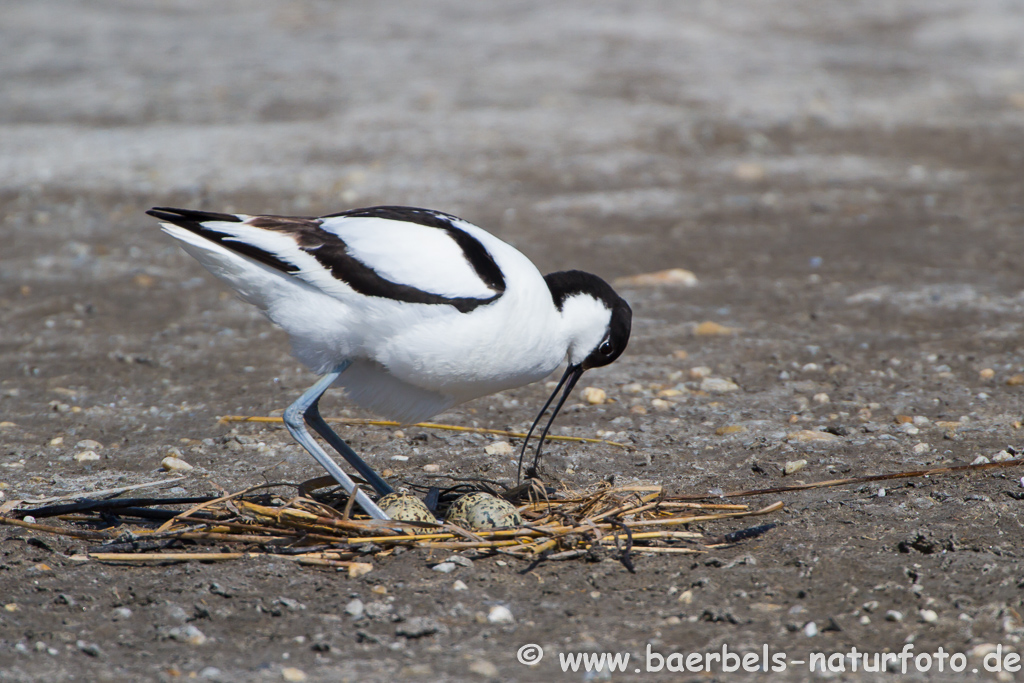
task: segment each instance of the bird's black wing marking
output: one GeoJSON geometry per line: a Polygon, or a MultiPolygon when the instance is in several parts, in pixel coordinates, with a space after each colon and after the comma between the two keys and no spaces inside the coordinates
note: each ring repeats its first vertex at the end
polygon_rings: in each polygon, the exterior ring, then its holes
{"type": "Polygon", "coordinates": [[[160,220],[171,223],[219,244],[231,250],[244,255],[266,265],[286,273],[293,273],[300,270],[295,266],[282,260],[272,253],[241,241],[229,234],[216,231],[202,224],[213,221],[239,223],[243,220],[235,215],[164,207],[156,207],[146,213],[160,220]]]}
{"type": "MultiPolygon", "coordinates": [[[[257,216],[244,221],[250,226],[287,234],[294,239],[299,248],[311,255],[338,280],[344,282],[359,294],[390,299],[402,302],[453,306],[461,312],[467,313],[482,305],[491,303],[500,297],[504,290],[504,281],[500,271],[482,245],[469,234],[455,228],[445,219],[439,218],[437,226],[447,230],[460,245],[466,255],[483,253],[484,260],[489,261],[500,280],[500,287],[495,295],[487,298],[463,297],[447,297],[388,280],[349,254],[345,242],[338,236],[321,228],[322,220],[317,218],[270,216],[257,216]],[[465,247],[460,239],[469,241],[465,247]]],[[[296,266],[283,260],[282,255],[276,255],[247,243],[235,236],[219,232],[202,224],[207,221],[244,222],[235,215],[158,207],[146,212],[159,219],[172,223],[220,244],[225,247],[285,273],[293,274],[301,270],[296,266]]],[[[412,210],[420,212],[426,221],[433,212],[423,210],[412,210]]],[[[493,272],[490,280],[481,276],[489,284],[494,278],[493,272]]]]}
{"type": "Polygon", "coordinates": [[[485,247],[474,237],[467,232],[455,226],[453,221],[462,221],[458,217],[441,212],[419,208],[399,206],[376,206],[335,213],[324,217],[366,217],[407,222],[438,229],[444,230],[462,250],[467,261],[484,283],[495,292],[500,293],[505,290],[506,285],[503,273],[485,247]]]}

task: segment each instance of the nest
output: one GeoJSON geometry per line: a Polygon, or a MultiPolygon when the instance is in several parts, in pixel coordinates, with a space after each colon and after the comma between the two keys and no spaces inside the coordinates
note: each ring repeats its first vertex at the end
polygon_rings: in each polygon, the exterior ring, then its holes
{"type": "MultiPolygon", "coordinates": [[[[531,562],[601,557],[614,552],[630,569],[632,552],[691,554],[753,538],[776,526],[769,524],[715,536],[687,529],[692,524],[769,514],[782,508],[781,501],[754,511],[744,504],[708,503],[672,499],[657,485],[614,486],[604,483],[587,490],[552,490],[536,485],[519,489],[522,526],[475,531],[450,524],[372,520],[356,514],[349,496],[336,497],[337,491],[314,494],[326,477],[298,485],[269,484],[219,496],[195,498],[112,498],[9,510],[0,522],[37,531],[103,542],[75,559],[128,563],[235,560],[260,555],[275,555],[306,565],[345,568],[354,576],[371,570],[370,558],[391,556],[398,548],[455,551],[473,550],[478,554],[499,554],[531,562]],[[63,527],[38,523],[41,518],[59,518],[63,527]],[[279,492],[288,488],[295,492],[289,496],[279,492]],[[188,506],[176,511],[169,506],[188,506]]],[[[440,511],[458,488],[436,495],[440,511]]]]}
{"type": "MultiPolygon", "coordinates": [[[[615,486],[606,482],[583,490],[549,489],[534,483],[499,494],[517,504],[524,523],[517,527],[473,531],[453,524],[372,520],[361,516],[351,497],[336,489],[317,493],[334,481],[324,477],[300,484],[267,484],[224,495],[189,498],[124,498],[123,494],[150,486],[167,486],[167,480],[91,493],[92,498],[65,503],[71,496],[40,501],[12,501],[0,507],[0,523],[36,531],[101,542],[73,559],[132,564],[231,560],[272,555],[302,564],[346,570],[355,577],[373,569],[372,558],[383,558],[407,548],[502,555],[531,563],[616,556],[632,572],[632,556],[643,553],[694,554],[755,539],[777,525],[768,523],[716,535],[700,531],[706,523],[768,515],[784,508],[781,500],[760,508],[722,501],[732,497],[770,495],[816,488],[1018,466],[1024,462],[1019,459],[1008,462],[948,467],[840,479],[768,489],[720,492],[711,503],[696,495],[669,496],[661,485],[615,486]],[[61,526],[38,523],[43,517],[60,520],[61,526]],[[26,507],[30,503],[57,503],[39,507],[26,507]]],[[[440,513],[466,486],[457,486],[442,492],[433,488],[426,496],[440,513]]]]}

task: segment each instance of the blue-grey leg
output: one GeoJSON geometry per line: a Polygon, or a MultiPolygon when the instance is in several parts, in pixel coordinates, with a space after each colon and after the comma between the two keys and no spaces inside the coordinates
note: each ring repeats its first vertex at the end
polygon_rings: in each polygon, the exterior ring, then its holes
{"type": "MultiPolygon", "coordinates": [[[[321,447],[309,434],[305,427],[304,420],[311,408],[313,413],[326,430],[355,457],[363,468],[372,471],[340,438],[334,435],[320,417],[316,406],[322,395],[351,363],[347,361],[325,375],[285,410],[283,418],[285,425],[295,440],[306,449],[329,474],[351,494],[356,488],[355,483],[321,447]]],[[[387,520],[388,516],[361,489],[356,492],[356,501],[365,512],[373,518],[387,520]]],[[[344,449],[339,449],[342,455],[349,459],[344,449]]],[[[310,424],[316,428],[316,421],[310,424]]]]}

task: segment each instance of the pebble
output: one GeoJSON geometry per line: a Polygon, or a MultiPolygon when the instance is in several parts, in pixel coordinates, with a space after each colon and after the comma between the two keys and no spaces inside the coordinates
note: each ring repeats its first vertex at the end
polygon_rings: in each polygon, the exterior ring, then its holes
{"type": "Polygon", "coordinates": [[[724,378],[720,378],[708,377],[703,380],[700,385],[700,390],[710,393],[726,393],[736,391],[740,388],[736,383],[724,378]]]}
{"type": "Polygon", "coordinates": [[[880,604],[877,600],[873,600],[867,602],[862,605],[862,609],[863,609],[867,612],[872,613],[879,608],[880,604]]]}
{"type": "Polygon", "coordinates": [[[1016,459],[1016,456],[1012,455],[1012,454],[1005,450],[1001,450],[992,456],[991,460],[994,462],[1003,462],[1016,459]]]}
{"type": "Polygon", "coordinates": [[[504,456],[512,455],[516,449],[507,441],[503,441],[499,440],[487,445],[484,449],[485,453],[489,455],[504,456]]]}
{"type": "Polygon", "coordinates": [[[917,444],[913,448],[913,452],[916,454],[920,454],[927,453],[930,449],[930,445],[922,442],[917,444]]]}
{"type": "Polygon", "coordinates": [[[111,617],[114,621],[118,620],[130,619],[133,613],[131,609],[127,607],[121,607],[113,609],[111,613],[111,617]]]}
{"type": "Polygon", "coordinates": [[[839,441],[839,437],[830,433],[812,430],[799,430],[786,435],[785,440],[788,442],[834,442],[839,441]]]}
{"type": "Polygon", "coordinates": [[[102,656],[102,651],[96,643],[89,643],[83,640],[77,640],[76,645],[81,652],[92,657],[98,657],[102,656]]]}
{"type": "Polygon", "coordinates": [[[94,450],[85,450],[74,455],[74,460],[80,463],[97,461],[102,458],[94,450]]]}
{"type": "Polygon", "coordinates": [[[979,377],[984,380],[992,379],[995,375],[995,371],[990,368],[986,368],[979,371],[979,377]]]}
{"type": "Polygon", "coordinates": [[[404,455],[394,455],[389,458],[393,461],[404,462],[409,460],[409,457],[404,455]]]}
{"type": "Polygon", "coordinates": [[[936,611],[927,609],[922,609],[919,613],[920,618],[922,622],[929,623],[934,623],[938,621],[938,615],[936,611]]]}
{"type": "Polygon", "coordinates": [[[192,465],[178,457],[172,455],[168,455],[161,460],[161,465],[165,471],[172,472],[181,472],[190,471],[194,469],[192,465]]]}
{"type": "Polygon", "coordinates": [[[813,637],[818,634],[819,630],[815,622],[811,621],[806,624],[804,628],[804,632],[805,636],[809,637],[813,637]]]}
{"type": "Polygon", "coordinates": [[[1024,374],[1015,374],[1006,380],[1006,384],[1009,386],[1017,386],[1024,385],[1024,374]]]}
{"type": "Polygon", "coordinates": [[[355,562],[347,566],[347,570],[349,578],[358,578],[372,571],[373,567],[372,563],[355,562]]]}
{"type": "Polygon", "coordinates": [[[16,427],[16,423],[9,421],[2,421],[0,424],[0,429],[12,429],[16,427]]]}
{"type": "Polygon", "coordinates": [[[791,475],[804,468],[809,462],[803,458],[798,460],[789,461],[784,464],[783,471],[785,475],[791,475]]]}
{"type": "Polygon", "coordinates": [[[817,404],[822,405],[830,403],[830,396],[826,393],[818,393],[814,395],[812,400],[817,404]]]}
{"type": "Polygon", "coordinates": [[[437,564],[432,567],[433,570],[439,572],[446,574],[452,573],[457,569],[457,565],[453,562],[442,562],[437,564]]]}
{"type": "Polygon", "coordinates": [[[496,605],[491,607],[488,614],[487,619],[490,623],[501,624],[509,624],[514,622],[514,618],[511,612],[506,606],[496,605]]]}
{"type": "Polygon", "coordinates": [[[307,674],[300,669],[293,667],[286,667],[281,670],[283,680],[293,683],[300,683],[307,680],[308,678],[307,674]]]}
{"type": "Polygon", "coordinates": [[[90,439],[85,439],[77,442],[76,447],[87,450],[101,450],[104,446],[100,443],[94,440],[90,439]]]}
{"type": "Polygon", "coordinates": [[[698,336],[730,335],[736,332],[735,328],[728,327],[712,321],[706,321],[698,324],[694,330],[694,334],[698,336]]]}
{"type": "Polygon", "coordinates": [[[987,464],[991,462],[989,458],[983,455],[979,455],[969,464],[976,465],[983,464],[987,464]]]}
{"type": "Polygon", "coordinates": [[[617,286],[628,287],[680,286],[685,287],[692,287],[698,284],[697,278],[693,272],[680,268],[674,268],[665,270],[617,278],[613,284],[617,286]]]}
{"type": "Polygon", "coordinates": [[[728,435],[742,432],[746,431],[746,427],[739,425],[728,425],[717,428],[714,433],[719,436],[724,436],[728,435]]]}
{"type": "Polygon", "coordinates": [[[440,623],[428,617],[413,617],[402,623],[396,628],[396,634],[408,638],[418,638],[438,633],[441,629],[440,623]]]}
{"type": "Polygon", "coordinates": [[[672,357],[678,360],[683,360],[687,359],[689,354],[686,350],[681,349],[677,349],[672,352],[672,357]]]}
{"type": "Polygon", "coordinates": [[[602,389],[595,387],[589,386],[582,389],[581,396],[585,402],[591,405],[601,405],[607,402],[607,393],[602,389]]]}
{"type": "Polygon", "coordinates": [[[705,366],[697,366],[690,369],[688,373],[690,378],[694,380],[700,380],[709,377],[712,373],[712,368],[705,366]]]}
{"type": "Polygon", "coordinates": [[[365,609],[364,603],[359,598],[349,601],[345,607],[345,612],[355,619],[357,619],[363,616],[365,609]]]}
{"type": "Polygon", "coordinates": [[[170,639],[196,646],[200,646],[206,643],[208,639],[197,627],[191,624],[179,627],[175,627],[168,630],[167,634],[170,639]]]}
{"type": "Polygon", "coordinates": [[[672,407],[671,403],[665,400],[659,398],[655,398],[651,400],[651,405],[653,409],[659,412],[665,412],[670,411],[672,407]]]}
{"type": "Polygon", "coordinates": [[[904,616],[902,612],[895,610],[888,610],[885,614],[885,620],[892,622],[903,622],[904,616]]]}
{"type": "Polygon", "coordinates": [[[452,588],[456,591],[463,591],[468,590],[468,586],[464,582],[460,580],[456,580],[453,584],[452,588]]]}
{"type": "Polygon", "coordinates": [[[486,678],[496,678],[498,675],[498,669],[494,664],[486,660],[480,659],[472,661],[469,666],[470,672],[474,673],[486,678]]]}
{"type": "Polygon", "coordinates": [[[440,471],[440,465],[436,463],[428,463],[422,467],[422,471],[429,473],[436,473],[440,471]]]}
{"type": "Polygon", "coordinates": [[[908,435],[916,435],[920,433],[920,429],[911,423],[906,423],[901,425],[898,429],[901,432],[908,435]]]}
{"type": "Polygon", "coordinates": [[[49,441],[49,446],[54,447],[62,446],[64,442],[64,437],[60,436],[55,437],[49,441]]]}
{"type": "Polygon", "coordinates": [[[447,558],[446,562],[452,562],[463,567],[470,568],[473,566],[473,561],[469,558],[457,555],[454,555],[448,558],[447,558]]]}

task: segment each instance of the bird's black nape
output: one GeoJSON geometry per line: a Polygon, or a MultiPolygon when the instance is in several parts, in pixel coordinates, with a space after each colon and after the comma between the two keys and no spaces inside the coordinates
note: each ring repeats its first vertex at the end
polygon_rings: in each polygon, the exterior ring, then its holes
{"type": "Polygon", "coordinates": [[[539,422],[550,405],[565,384],[565,388],[540,437],[533,463],[527,471],[527,476],[532,477],[536,475],[537,467],[541,453],[542,447],[555,418],[585,370],[583,366],[570,364],[548,399],[535,419],[524,440],[519,460],[517,476],[517,484],[521,481],[523,461],[530,437],[539,422]]]}

